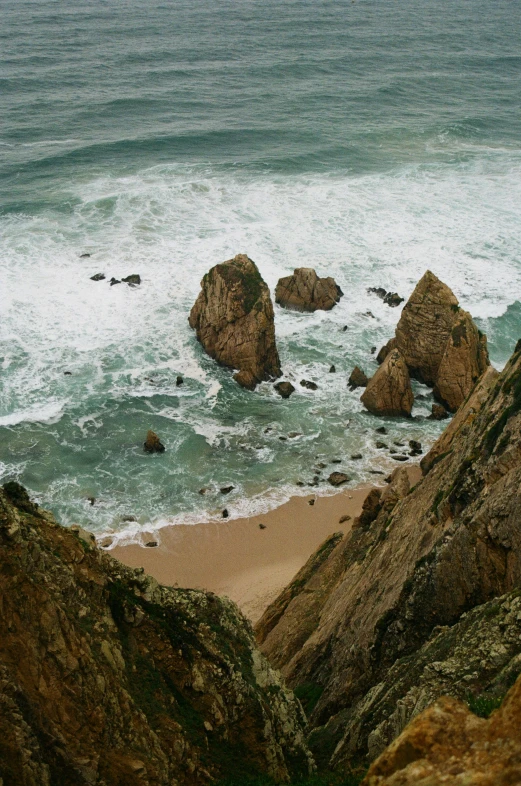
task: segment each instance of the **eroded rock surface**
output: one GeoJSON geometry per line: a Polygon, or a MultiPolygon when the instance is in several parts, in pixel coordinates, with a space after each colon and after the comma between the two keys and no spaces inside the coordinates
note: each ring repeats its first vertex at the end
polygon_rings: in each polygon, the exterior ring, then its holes
{"type": "Polygon", "coordinates": [[[342,291],[332,277],[319,278],[313,268],[297,268],[292,275],[279,279],[275,292],[275,302],[283,307],[300,311],[311,312],[318,310],[331,310],[338,302],[343,295],[342,291]]]}
{"type": "Polygon", "coordinates": [[[392,350],[367,384],[366,388],[361,397],[362,402],[370,412],[374,414],[392,416],[410,416],[414,400],[407,367],[398,350],[392,350]]]}
{"type": "Polygon", "coordinates": [[[277,782],[288,780],[290,773],[307,772],[311,763],[302,732],[304,719],[300,706],[255,647],[250,626],[233,603],[205,592],[161,587],[141,570],[128,569],[92,544],[78,527],[76,533],[58,525],[51,515],[32,504],[23,488],[12,482],[0,490],[0,778],[5,786],[93,786],[97,784],[108,786],[187,786],[258,773],[269,773],[277,782]]]}
{"type": "Polygon", "coordinates": [[[249,389],[254,389],[259,382],[279,377],[281,373],[280,362],[276,346],[273,307],[269,291],[254,262],[245,255],[239,255],[234,258],[212,268],[204,277],[201,283],[201,291],[190,313],[189,322],[207,353],[221,364],[239,370],[235,377],[238,383],[249,389]]]}

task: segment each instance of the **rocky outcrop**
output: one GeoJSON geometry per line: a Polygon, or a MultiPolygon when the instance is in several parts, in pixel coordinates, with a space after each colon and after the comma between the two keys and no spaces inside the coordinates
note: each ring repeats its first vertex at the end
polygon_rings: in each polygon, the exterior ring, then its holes
{"type": "Polygon", "coordinates": [[[311,763],[302,733],[304,718],[300,706],[255,647],[250,626],[233,603],[205,592],[161,587],[141,570],[128,569],[97,548],[89,532],[61,528],[52,516],[31,503],[23,488],[12,482],[0,490],[0,777],[4,786],[85,786],[97,784],[108,786],[188,786],[267,773],[278,783],[298,772],[308,773],[311,763]]]}
{"type": "Polygon", "coordinates": [[[396,338],[391,338],[378,352],[376,358],[377,364],[381,365],[392,350],[396,348],[396,338]]]}
{"type": "Polygon", "coordinates": [[[189,322],[207,353],[221,364],[239,370],[234,379],[243,387],[254,389],[259,382],[279,377],[281,373],[280,362],[276,346],[273,307],[269,291],[254,262],[245,255],[240,255],[212,268],[204,277],[201,283],[201,291],[190,313],[189,322]]]}
{"type": "Polygon", "coordinates": [[[313,312],[317,310],[331,310],[338,302],[343,295],[342,291],[332,277],[319,278],[313,268],[296,268],[293,275],[279,279],[275,292],[275,302],[285,308],[306,312],[313,312]]]}
{"type": "Polygon", "coordinates": [[[521,741],[519,735],[521,720],[521,677],[510,691],[500,709],[487,720],[479,718],[463,703],[447,697],[442,698],[416,718],[371,767],[361,786],[437,786],[442,783],[448,786],[462,786],[467,783],[482,786],[505,786],[521,783],[521,741]]]}
{"type": "Polygon", "coordinates": [[[406,364],[398,351],[393,349],[368,383],[366,389],[362,395],[361,400],[368,410],[374,414],[392,416],[410,416],[413,404],[413,397],[408,370],[406,364]]]}
{"type": "Polygon", "coordinates": [[[396,329],[396,345],[407,365],[411,376],[434,388],[434,393],[448,409],[454,412],[466,397],[489,363],[485,336],[480,334],[470,315],[459,307],[458,300],[448,286],[441,282],[431,271],[427,271],[421,279],[404,307],[396,329]]]}
{"type": "Polygon", "coordinates": [[[465,691],[477,698],[503,682],[521,663],[521,643],[517,629],[518,601],[521,573],[521,344],[500,376],[490,366],[422,464],[425,475],[412,489],[397,486],[397,474],[372,507],[371,519],[364,526],[356,525],[333,549],[311,578],[295,593],[275,625],[260,643],[263,651],[279,667],[293,687],[312,686],[317,702],[311,713],[311,745],[321,757],[343,765],[353,759],[374,757],[415,714],[443,692],[465,698],[465,691]],[[295,635],[302,625],[310,632],[304,639],[295,635]]]}

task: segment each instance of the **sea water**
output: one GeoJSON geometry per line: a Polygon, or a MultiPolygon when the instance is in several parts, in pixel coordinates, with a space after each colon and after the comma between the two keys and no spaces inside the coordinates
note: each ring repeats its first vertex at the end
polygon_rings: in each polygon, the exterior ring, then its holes
{"type": "Polygon", "coordinates": [[[417,384],[413,420],[379,420],[367,413],[346,381],[355,363],[370,375],[377,369],[373,352],[393,335],[400,313],[366,291],[380,285],[407,298],[428,267],[448,284],[488,336],[491,361],[500,369],[521,334],[521,54],[521,5],[510,0],[397,0],[178,1],[98,0],[74,4],[59,0],[2,0],[0,15],[0,480],[17,479],[62,520],[132,539],[144,528],[220,517],[225,506],[232,518],[269,509],[295,493],[326,493],[328,473],[341,468],[356,483],[376,480],[397,465],[386,450],[376,448],[376,427],[386,425],[388,446],[414,438],[428,447],[444,425],[429,420],[432,392],[417,384]],[[249,393],[204,354],[186,320],[204,274],[213,265],[245,252],[256,262],[272,293],[278,278],[303,265],[335,278],[345,294],[335,310],[309,315],[275,309],[276,335],[285,377],[297,387],[290,400],[282,400],[268,383],[249,393]],[[142,442],[151,427],[167,447],[163,455],[145,455],[142,442]],[[143,278],[139,287],[107,283],[133,273],[143,278]],[[300,387],[300,379],[315,381],[316,392],[300,387]],[[105,281],[90,281],[95,273],[106,273],[105,281]]]}

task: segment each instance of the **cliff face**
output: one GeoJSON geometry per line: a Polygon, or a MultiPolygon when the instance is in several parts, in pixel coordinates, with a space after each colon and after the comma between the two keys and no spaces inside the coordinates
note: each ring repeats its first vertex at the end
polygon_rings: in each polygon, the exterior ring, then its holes
{"type": "MultiPolygon", "coordinates": [[[[440,627],[459,625],[463,614],[521,586],[521,346],[500,376],[490,366],[422,465],[426,474],[413,490],[389,488],[355,524],[352,533],[339,542],[284,605],[279,598],[257,625],[258,640],[267,657],[282,670],[292,686],[312,686],[319,699],[311,716],[313,746],[326,748],[334,763],[358,756],[373,757],[398,733],[414,711],[415,700],[420,708],[447,690],[447,682],[439,678],[433,690],[425,692],[423,646],[440,647],[440,673],[449,668],[445,662],[453,659],[458,637],[433,645],[440,627]],[[394,694],[389,671],[402,663],[409,664],[393,677],[399,687],[394,694]],[[305,627],[305,641],[298,632],[305,627]]],[[[481,658],[481,666],[472,659],[472,643],[466,643],[472,673],[456,668],[451,687],[460,680],[460,688],[448,691],[460,696],[467,677],[469,690],[480,690],[487,681],[487,657],[481,658]]],[[[516,628],[511,650],[497,637],[498,650],[496,671],[521,652],[516,628]]],[[[480,640],[476,630],[476,650],[480,640]]]]}
{"type": "Polygon", "coordinates": [[[313,766],[302,735],[303,714],[299,705],[255,647],[250,627],[233,603],[204,592],[164,588],[138,570],[130,570],[97,549],[91,536],[83,530],[72,531],[59,526],[50,515],[34,506],[18,484],[7,484],[0,492],[0,776],[3,786],[116,786],[177,786],[207,783],[233,774],[263,772],[285,782],[292,772],[306,772],[313,766]]]}
{"type": "Polygon", "coordinates": [[[238,255],[232,259],[213,267],[204,277],[201,283],[201,291],[190,313],[189,322],[207,353],[221,364],[238,370],[235,379],[244,387],[253,389],[258,382],[281,376],[280,362],[275,341],[274,314],[269,290],[254,262],[245,255],[238,255]]]}

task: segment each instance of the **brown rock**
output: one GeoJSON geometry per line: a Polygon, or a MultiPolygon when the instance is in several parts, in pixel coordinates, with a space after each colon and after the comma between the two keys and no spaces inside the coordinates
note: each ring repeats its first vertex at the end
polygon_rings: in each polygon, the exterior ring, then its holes
{"type": "Polygon", "coordinates": [[[339,472],[332,472],[328,478],[328,482],[333,486],[337,487],[349,481],[351,479],[345,473],[339,472]]]}
{"type": "Polygon", "coordinates": [[[480,333],[468,312],[460,310],[454,323],[442,358],[438,369],[437,380],[434,389],[434,394],[449,410],[454,412],[462,403],[483,373],[489,364],[486,336],[480,333]]]}
{"type": "Polygon", "coordinates": [[[311,381],[304,379],[300,381],[300,385],[305,388],[314,391],[318,389],[318,385],[315,383],[311,381]]]}
{"type": "Polygon", "coordinates": [[[436,403],[432,405],[431,414],[428,419],[435,420],[442,420],[448,418],[449,414],[445,408],[441,405],[436,403]]]}
{"type": "Polygon", "coordinates": [[[279,279],[275,292],[275,302],[283,307],[300,311],[311,312],[318,310],[330,310],[336,305],[343,293],[332,277],[319,278],[313,268],[296,268],[293,275],[279,279]]]}
{"type": "Polygon", "coordinates": [[[403,310],[396,329],[396,345],[407,365],[412,376],[432,387],[436,383],[439,368],[454,323],[459,309],[458,300],[448,286],[441,282],[429,269],[421,279],[412,293],[403,310]]]}
{"type": "Polygon", "coordinates": [[[145,452],[150,453],[161,453],[165,451],[165,446],[161,443],[159,437],[153,430],[148,430],[146,440],[144,444],[144,448],[145,452]]]}
{"type": "Polygon", "coordinates": [[[348,381],[349,389],[353,390],[359,387],[366,387],[368,383],[368,378],[364,372],[356,365],[351,373],[348,381]]]}
{"type": "Polygon", "coordinates": [[[396,338],[393,337],[380,349],[376,357],[377,362],[381,365],[385,359],[390,353],[392,350],[396,348],[396,338]]]}
{"type": "Polygon", "coordinates": [[[397,346],[407,365],[411,376],[433,387],[436,396],[450,411],[455,411],[465,399],[489,363],[485,336],[479,332],[469,313],[461,310],[454,293],[431,272],[427,271],[416,287],[403,310],[396,331],[397,346]]]}
{"type": "Polygon", "coordinates": [[[426,786],[469,784],[484,786],[505,786],[521,783],[521,740],[519,734],[521,719],[521,678],[518,678],[499,709],[487,720],[476,717],[463,702],[449,697],[442,697],[412,721],[399,736],[372,765],[362,786],[412,786],[420,783],[426,786]]]}
{"type": "Polygon", "coordinates": [[[290,397],[295,390],[294,386],[288,381],[283,381],[285,382],[280,382],[274,385],[275,390],[278,392],[281,397],[286,399],[290,397]]]}
{"type": "Polygon", "coordinates": [[[374,414],[392,416],[410,416],[413,403],[413,396],[406,364],[397,350],[393,350],[387,357],[370,381],[361,397],[362,402],[370,412],[374,414]]]}
{"type": "Polygon", "coordinates": [[[280,363],[275,341],[273,308],[268,287],[263,280],[254,262],[245,255],[238,255],[233,259],[212,268],[204,277],[201,283],[201,291],[190,313],[189,325],[196,330],[197,337],[208,354],[222,365],[240,370],[235,378],[243,387],[253,388],[258,382],[278,377],[281,373],[280,363]]]}

